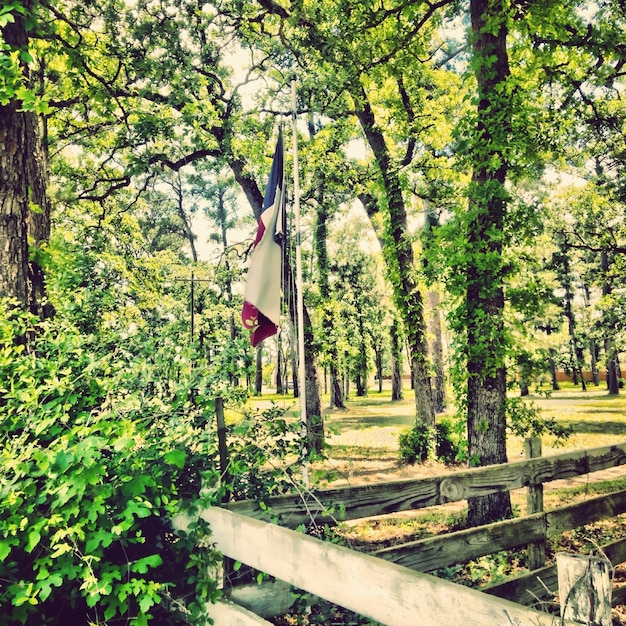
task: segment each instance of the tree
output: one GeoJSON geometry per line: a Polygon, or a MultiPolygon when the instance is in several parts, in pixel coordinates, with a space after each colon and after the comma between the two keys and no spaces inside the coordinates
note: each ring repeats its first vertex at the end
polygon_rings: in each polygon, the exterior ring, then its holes
{"type": "MultiPolygon", "coordinates": [[[[467,225],[466,299],[465,303],[468,383],[467,391],[468,449],[471,461],[483,465],[506,462],[506,388],[504,308],[503,262],[504,228],[508,194],[505,188],[508,164],[505,150],[511,126],[511,106],[507,81],[510,73],[507,50],[507,16],[503,4],[498,0],[472,0],[470,4],[475,75],[477,86],[477,110],[470,154],[473,172],[469,193],[467,225]]],[[[510,517],[512,513],[510,494],[502,493],[468,500],[468,521],[469,525],[479,525],[510,517]]]]}
{"type": "Polygon", "coordinates": [[[15,297],[23,307],[44,315],[45,289],[41,258],[50,234],[50,208],[47,192],[47,161],[41,140],[41,131],[37,114],[45,109],[44,102],[36,98],[34,80],[29,68],[30,59],[29,40],[36,23],[35,12],[36,0],[26,0],[13,3],[0,14],[0,52],[5,60],[0,71],[0,132],[2,156],[0,160],[0,288],[0,297],[15,297]]]}
{"type": "MultiPolygon", "coordinates": [[[[317,6],[295,5],[285,6],[271,2],[263,5],[267,20],[257,22],[246,34],[246,45],[278,56],[276,38],[267,38],[270,33],[281,34],[286,49],[280,59],[282,68],[296,58],[300,83],[308,94],[313,94],[312,101],[317,110],[334,119],[345,119],[355,115],[373,157],[368,180],[361,183],[358,195],[363,199],[372,221],[384,223],[384,256],[396,303],[405,324],[415,385],[416,418],[428,424],[434,424],[429,372],[423,297],[417,280],[411,237],[407,223],[407,207],[403,192],[402,167],[413,158],[416,142],[413,136],[406,140],[404,155],[399,152],[392,136],[388,135],[387,114],[382,104],[388,94],[387,87],[395,88],[416,68],[416,62],[429,44],[430,29],[429,20],[435,21],[438,10],[452,3],[441,2],[405,11],[401,2],[392,9],[383,8],[371,12],[370,8],[350,3],[327,5],[323,11],[317,6]],[[377,110],[373,98],[381,103],[377,110]],[[350,19],[338,18],[349,14],[350,19]]],[[[398,119],[409,118],[409,124],[428,124],[408,107],[399,105],[398,119]]]]}

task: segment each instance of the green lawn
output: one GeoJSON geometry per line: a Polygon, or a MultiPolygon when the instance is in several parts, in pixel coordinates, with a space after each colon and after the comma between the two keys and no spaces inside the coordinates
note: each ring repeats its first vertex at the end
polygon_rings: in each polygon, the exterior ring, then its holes
{"type": "MultiPolygon", "coordinates": [[[[373,390],[365,397],[350,396],[345,410],[325,410],[325,417],[328,461],[322,466],[333,474],[329,479],[351,478],[359,474],[380,476],[384,471],[394,473],[415,475],[427,471],[432,473],[435,468],[402,468],[398,463],[398,436],[412,425],[415,416],[413,393],[406,388],[403,401],[392,402],[389,389],[380,394],[373,390]]],[[[547,397],[542,393],[529,396],[526,401],[535,403],[546,417],[555,418],[559,423],[573,427],[573,435],[561,446],[555,446],[551,436],[543,437],[543,454],[548,455],[568,450],[590,448],[626,441],[626,389],[619,396],[609,396],[603,383],[598,389],[590,385],[585,393],[565,382],[560,391],[552,392],[547,397]]],[[[299,403],[290,396],[268,395],[251,399],[253,405],[261,407],[274,403],[284,406],[294,419],[299,419],[299,403]]],[[[514,460],[523,455],[523,438],[510,435],[508,439],[509,460],[514,460]]],[[[323,401],[328,407],[328,397],[323,401]]]]}

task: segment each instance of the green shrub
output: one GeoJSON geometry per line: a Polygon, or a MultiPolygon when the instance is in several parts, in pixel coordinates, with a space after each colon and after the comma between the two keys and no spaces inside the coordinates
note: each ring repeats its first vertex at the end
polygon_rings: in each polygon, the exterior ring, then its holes
{"type": "Polygon", "coordinates": [[[220,595],[208,569],[221,557],[210,546],[198,551],[197,544],[207,543],[208,530],[198,523],[187,536],[174,536],[168,520],[201,501],[201,487],[216,482],[214,437],[209,430],[196,425],[198,415],[211,409],[207,396],[199,399],[202,381],[195,379],[184,355],[164,346],[165,352],[154,351],[152,367],[143,356],[119,349],[103,351],[60,321],[40,323],[15,308],[0,304],[0,547],[0,624],[43,624],[126,623],[138,626],[156,618],[159,624],[180,624],[182,607],[190,621],[202,615],[204,603],[220,595]],[[173,377],[159,375],[168,368],[173,377]],[[196,389],[193,403],[189,391],[196,389]]]}
{"type": "Polygon", "coordinates": [[[423,462],[429,457],[432,446],[433,433],[431,428],[425,424],[416,422],[411,429],[403,432],[399,436],[399,453],[401,462],[408,464],[413,464],[417,462],[423,462]]]}
{"type": "Polygon", "coordinates": [[[434,446],[435,457],[445,463],[452,463],[456,461],[459,453],[459,447],[452,437],[450,423],[443,421],[437,423],[434,430],[434,438],[432,428],[422,423],[415,423],[411,429],[399,434],[399,453],[401,462],[408,464],[413,464],[417,462],[423,462],[430,457],[434,446]]]}
{"type": "Polygon", "coordinates": [[[457,462],[461,453],[460,447],[453,437],[452,435],[453,427],[448,421],[441,421],[436,424],[436,455],[438,459],[444,463],[449,464],[457,462]]]}

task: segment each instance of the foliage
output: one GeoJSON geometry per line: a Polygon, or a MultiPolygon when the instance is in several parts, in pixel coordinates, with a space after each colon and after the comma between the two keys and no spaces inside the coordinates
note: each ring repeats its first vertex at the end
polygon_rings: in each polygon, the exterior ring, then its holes
{"type": "Polygon", "coordinates": [[[540,437],[546,434],[553,436],[555,439],[555,445],[563,445],[567,439],[572,433],[572,427],[560,424],[553,418],[546,418],[541,416],[540,410],[534,403],[525,401],[521,398],[507,398],[507,429],[513,434],[524,438],[533,437],[540,437]]]}
{"type": "Polygon", "coordinates": [[[121,349],[108,353],[94,351],[87,338],[61,322],[40,323],[4,303],[0,320],[1,369],[0,398],[3,409],[0,428],[2,463],[0,500],[3,511],[0,546],[2,587],[0,598],[4,623],[43,624],[57,620],[71,622],[88,617],[94,623],[110,623],[121,617],[138,626],[158,617],[160,623],[179,623],[181,610],[196,618],[203,613],[203,604],[219,594],[207,568],[219,559],[215,550],[194,548],[208,536],[208,530],[198,525],[185,537],[173,537],[169,519],[199,502],[202,486],[216,483],[214,437],[202,424],[211,406],[200,378],[184,375],[186,356],[180,352],[170,365],[179,376],[164,375],[167,351],[154,354],[151,363],[121,349]],[[28,350],[20,338],[32,334],[28,350]],[[201,390],[192,403],[190,391],[197,387],[201,390]]]}
{"type": "MultiPolygon", "coordinates": [[[[429,426],[420,422],[416,422],[411,429],[399,434],[399,454],[401,462],[408,464],[413,464],[417,462],[424,462],[429,457],[433,439],[433,429],[429,426]]],[[[446,421],[438,421],[435,426],[435,457],[445,463],[452,463],[458,460],[461,450],[452,434],[453,429],[450,423],[446,421]]]]}
{"type": "Polygon", "coordinates": [[[248,412],[238,421],[229,428],[229,473],[232,480],[228,487],[235,499],[252,499],[260,502],[269,497],[294,491],[298,484],[305,439],[302,432],[302,426],[298,420],[288,419],[285,415],[285,409],[274,404],[269,409],[259,412],[248,412]]]}

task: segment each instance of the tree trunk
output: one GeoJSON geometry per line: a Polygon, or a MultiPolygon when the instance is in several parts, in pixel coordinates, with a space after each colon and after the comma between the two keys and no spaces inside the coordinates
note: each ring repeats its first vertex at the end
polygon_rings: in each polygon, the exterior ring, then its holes
{"type": "MultiPolygon", "coordinates": [[[[311,321],[306,306],[303,306],[304,353],[305,389],[301,390],[299,386],[298,368],[292,366],[294,378],[294,397],[303,397],[306,404],[306,414],[307,420],[306,424],[308,447],[309,452],[321,453],[325,442],[324,423],[320,387],[315,360],[315,343],[311,321]]],[[[288,303],[290,315],[296,330],[297,328],[297,317],[296,302],[297,298],[295,281],[291,272],[287,271],[284,282],[285,288],[285,299],[288,303]]],[[[291,352],[294,356],[292,363],[296,366],[296,351],[291,352]]],[[[287,254],[286,268],[290,267],[288,252],[287,254]]],[[[294,329],[294,335],[297,337],[297,333],[294,329]]],[[[298,345],[296,340],[293,345],[298,345]]]]}
{"type": "Polygon", "coordinates": [[[298,350],[297,345],[298,341],[297,336],[297,329],[294,323],[292,326],[292,337],[290,353],[291,374],[294,398],[300,398],[300,382],[298,374],[298,356],[297,352],[298,350]]]}
{"type": "MultiPolygon", "coordinates": [[[[369,146],[372,150],[381,175],[381,180],[384,187],[387,212],[386,231],[383,238],[383,253],[386,263],[387,273],[392,285],[395,303],[403,319],[409,351],[414,387],[416,414],[416,421],[434,427],[435,419],[431,390],[423,297],[416,279],[412,241],[408,233],[406,208],[397,168],[391,157],[382,132],[377,125],[374,113],[368,100],[366,92],[360,83],[355,83],[352,95],[358,104],[357,115],[369,146]]],[[[372,217],[371,211],[367,212],[372,217]]]]}
{"type": "Polygon", "coordinates": [[[592,381],[595,386],[599,386],[600,378],[597,361],[598,357],[597,351],[598,352],[596,340],[592,338],[589,341],[589,346],[591,358],[591,365],[592,381]]]}
{"type": "MultiPolygon", "coordinates": [[[[500,0],[470,0],[475,71],[479,96],[477,124],[472,153],[473,171],[469,200],[467,284],[466,301],[468,368],[468,435],[470,462],[481,466],[506,462],[506,342],[504,328],[504,293],[502,281],[503,263],[502,255],[504,222],[508,197],[505,188],[507,165],[503,152],[508,140],[507,126],[511,116],[510,103],[506,87],[509,70],[506,42],[507,33],[504,7],[500,0]]],[[[484,524],[512,516],[510,494],[506,492],[468,499],[468,522],[471,526],[484,524]]]]}
{"type": "Polygon", "coordinates": [[[561,389],[558,383],[557,376],[557,370],[555,361],[554,356],[554,349],[549,349],[549,364],[551,376],[551,381],[552,391],[557,391],[561,389]]]}
{"type": "Polygon", "coordinates": [[[565,315],[568,321],[568,330],[570,337],[570,346],[572,358],[573,381],[576,386],[580,377],[582,390],[586,392],[586,383],[583,376],[583,354],[579,344],[576,326],[576,321],[573,306],[574,295],[572,292],[572,280],[569,257],[567,253],[567,241],[561,241],[561,253],[560,257],[562,265],[563,271],[561,278],[561,283],[565,290],[564,307],[565,315]]]}
{"type": "Polygon", "coordinates": [[[305,382],[306,386],[305,393],[307,416],[307,434],[309,446],[309,450],[317,453],[321,453],[323,449],[325,441],[324,421],[321,398],[320,388],[314,357],[314,339],[312,325],[306,307],[304,313],[305,349],[305,382]]]}
{"type": "MultiPolygon", "coordinates": [[[[608,329],[605,338],[604,345],[607,363],[607,388],[610,395],[619,395],[619,373],[618,352],[615,345],[614,333],[612,329],[608,329]]],[[[612,288],[608,278],[610,266],[609,256],[607,252],[601,252],[601,266],[605,279],[602,286],[602,296],[609,296],[612,292],[612,288]]]]}
{"type": "Polygon", "coordinates": [[[392,375],[392,401],[403,400],[402,369],[402,344],[400,336],[399,324],[398,320],[394,318],[390,330],[391,355],[392,375]]]}
{"type": "Polygon", "coordinates": [[[276,393],[280,395],[285,393],[283,386],[283,375],[282,371],[283,367],[282,342],[282,333],[279,332],[277,340],[277,354],[276,377],[276,393]]]}
{"type": "Polygon", "coordinates": [[[605,342],[605,347],[607,363],[607,390],[610,395],[619,395],[619,378],[618,355],[611,341],[607,339],[605,342]]]}
{"type": "MultiPolygon", "coordinates": [[[[0,109],[0,296],[16,298],[22,306],[41,316],[48,314],[42,307],[45,294],[44,276],[35,251],[50,238],[50,208],[47,196],[47,163],[41,140],[41,130],[35,113],[31,111],[20,111],[22,102],[14,100],[0,109]],[[34,253],[29,261],[29,239],[34,253]]],[[[16,22],[7,24],[2,30],[3,40],[12,49],[27,49],[28,39],[23,18],[14,12],[16,22]]],[[[23,7],[29,12],[32,3],[26,0],[23,7]]],[[[28,80],[28,69],[23,67],[24,74],[28,80]]]]}
{"type": "Polygon", "coordinates": [[[262,396],[263,372],[263,366],[262,355],[263,349],[261,345],[256,347],[256,355],[255,378],[255,396],[262,396]]]}
{"type": "Polygon", "coordinates": [[[434,289],[430,289],[427,293],[427,302],[429,314],[428,319],[429,333],[431,337],[430,346],[430,353],[432,356],[434,375],[432,383],[433,391],[433,406],[436,413],[444,412],[447,405],[445,383],[445,375],[442,328],[440,306],[440,294],[434,289]]]}
{"type": "Polygon", "coordinates": [[[337,366],[336,361],[329,364],[330,386],[330,407],[345,409],[345,406],[342,388],[337,366]]]}

